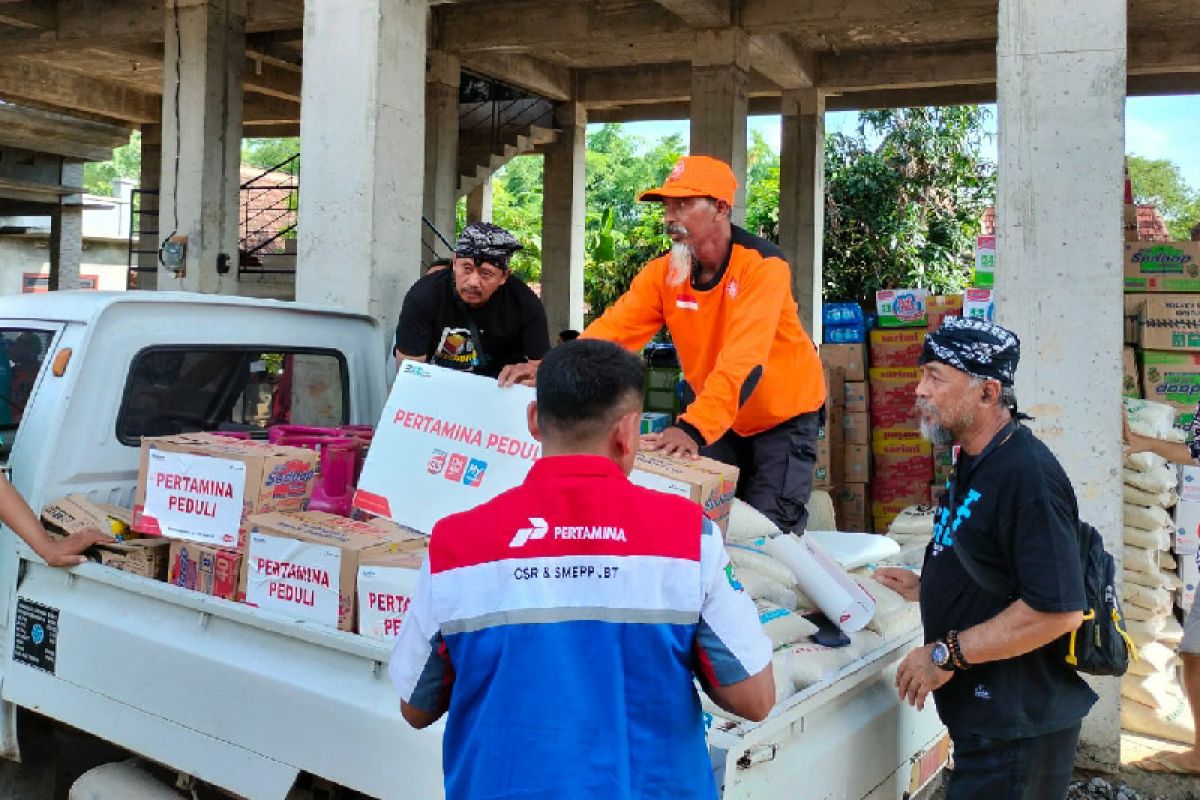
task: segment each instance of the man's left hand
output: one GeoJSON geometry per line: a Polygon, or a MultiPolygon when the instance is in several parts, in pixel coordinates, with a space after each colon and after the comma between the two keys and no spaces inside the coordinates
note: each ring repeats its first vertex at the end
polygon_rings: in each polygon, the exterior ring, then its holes
{"type": "Polygon", "coordinates": [[[667,456],[681,456],[686,458],[695,459],[699,457],[699,446],[694,439],[677,426],[667,427],[661,434],[650,434],[642,437],[641,441],[644,449],[660,452],[667,456]]]}
{"type": "Polygon", "coordinates": [[[503,368],[498,377],[498,385],[503,389],[517,384],[534,386],[536,382],[536,374],[539,362],[525,362],[507,365],[503,368]]]}
{"type": "Polygon", "coordinates": [[[901,698],[921,711],[929,694],[949,682],[955,673],[937,667],[931,660],[932,645],[927,645],[909,653],[899,666],[895,683],[901,698]]]}

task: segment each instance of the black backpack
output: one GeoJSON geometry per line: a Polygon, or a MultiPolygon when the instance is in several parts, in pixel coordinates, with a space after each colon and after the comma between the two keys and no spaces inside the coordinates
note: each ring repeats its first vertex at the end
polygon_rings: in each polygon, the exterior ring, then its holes
{"type": "MultiPolygon", "coordinates": [[[[1138,660],[1136,646],[1126,631],[1116,580],[1115,559],[1105,550],[1101,534],[1091,525],[1081,520],[1078,524],[1078,535],[1087,607],[1080,627],[1052,644],[1065,665],[1079,672],[1102,676],[1122,676],[1126,671],[1130,660],[1138,660]]],[[[954,549],[965,571],[983,589],[998,596],[1012,598],[1015,593],[1003,580],[981,568],[960,541],[954,549]]]]}

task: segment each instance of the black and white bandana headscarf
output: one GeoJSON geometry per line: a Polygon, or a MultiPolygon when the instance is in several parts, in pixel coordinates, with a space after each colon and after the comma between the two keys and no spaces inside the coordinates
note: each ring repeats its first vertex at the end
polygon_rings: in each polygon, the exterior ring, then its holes
{"type": "Polygon", "coordinates": [[[480,222],[467,225],[458,238],[455,247],[455,255],[458,257],[473,258],[477,263],[486,262],[506,271],[512,254],[524,248],[511,233],[503,228],[492,223],[480,222]]]}
{"type": "Polygon", "coordinates": [[[1010,331],[993,323],[982,320],[951,317],[945,320],[937,331],[927,334],[922,355],[919,361],[921,365],[933,361],[945,363],[976,378],[997,380],[1005,387],[1013,386],[1020,355],[1020,340],[1010,331]]]}

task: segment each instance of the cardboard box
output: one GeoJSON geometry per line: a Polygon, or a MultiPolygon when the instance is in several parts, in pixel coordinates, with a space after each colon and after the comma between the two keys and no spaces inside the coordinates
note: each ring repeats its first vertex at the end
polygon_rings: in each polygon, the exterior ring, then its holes
{"type": "Polygon", "coordinates": [[[919,426],[920,416],[916,406],[916,389],[921,377],[921,369],[915,367],[896,367],[874,368],[870,369],[870,412],[872,425],[877,428],[890,428],[901,427],[915,430],[919,426]]]}
{"type": "Polygon", "coordinates": [[[995,311],[994,292],[992,289],[969,288],[964,292],[963,317],[969,319],[976,319],[994,322],[995,311]]]}
{"type": "Polygon", "coordinates": [[[893,367],[902,368],[917,368],[919,359],[923,351],[926,329],[874,329],[869,332],[872,372],[877,369],[893,367]]]}
{"type": "Polygon", "coordinates": [[[96,530],[119,537],[117,542],[96,544],[93,549],[100,563],[116,569],[156,580],[166,580],[170,542],[160,538],[141,538],[130,529],[132,514],[131,510],[92,501],[81,495],[70,495],[46,506],[42,513],[42,520],[48,532],[55,536],[67,536],[87,530],[96,530]]]}
{"type": "Polygon", "coordinates": [[[867,484],[846,483],[836,497],[838,504],[837,513],[838,529],[845,531],[865,532],[869,529],[870,513],[870,488],[867,484]]]}
{"type": "Polygon", "coordinates": [[[831,367],[841,367],[844,381],[865,381],[867,373],[865,356],[866,352],[864,344],[822,344],[819,349],[820,359],[824,365],[831,367]]]}
{"type": "Polygon", "coordinates": [[[1200,501],[1180,499],[1173,512],[1173,517],[1175,524],[1175,531],[1172,551],[1178,556],[1193,556],[1200,550],[1200,501]]]}
{"type": "Polygon", "coordinates": [[[1200,552],[1194,557],[1184,557],[1178,559],[1178,573],[1183,583],[1178,596],[1178,602],[1181,608],[1186,611],[1192,608],[1196,601],[1197,586],[1200,582],[1200,552]]]}
{"type": "Polygon", "coordinates": [[[874,465],[874,482],[878,484],[885,481],[900,481],[911,483],[929,484],[934,478],[932,448],[929,442],[923,438],[919,432],[900,429],[874,431],[871,447],[874,465]]]}
{"type": "Polygon", "coordinates": [[[865,484],[870,482],[871,476],[871,450],[868,445],[856,444],[843,444],[843,451],[844,455],[842,476],[845,483],[858,483],[865,484]]]}
{"type": "Polygon", "coordinates": [[[870,419],[867,413],[846,413],[843,426],[844,440],[845,444],[866,445],[870,444],[870,419]]]}
{"type": "Polygon", "coordinates": [[[931,447],[934,471],[934,483],[943,484],[952,477],[954,470],[953,448],[931,447]]]}
{"type": "Polygon", "coordinates": [[[671,422],[671,418],[669,414],[658,412],[647,412],[642,415],[640,427],[640,433],[644,435],[660,433],[670,426],[671,422]]]}
{"type": "Polygon", "coordinates": [[[1122,225],[1124,241],[1129,242],[1136,242],[1139,240],[1137,205],[1128,203],[1123,206],[1123,218],[1122,225]]]}
{"type": "Polygon", "coordinates": [[[841,367],[822,364],[822,369],[826,390],[826,408],[840,407],[845,405],[845,386],[844,375],[841,367]]]}
{"type": "Polygon", "coordinates": [[[947,317],[957,317],[963,315],[964,299],[962,295],[930,295],[927,299],[927,331],[936,331],[947,317]]]}
{"type": "Polygon", "coordinates": [[[399,542],[369,523],[320,512],[287,512],[252,516],[248,520],[249,536],[245,590],[245,603],[295,619],[348,631],[353,630],[355,620],[356,584],[359,565],[364,554],[395,552],[399,542]]]}
{"type": "Polygon", "coordinates": [[[406,360],[399,371],[385,405],[357,485],[353,503],[356,508],[428,534],[439,519],[475,507],[522,483],[533,463],[541,456],[541,445],[529,434],[525,410],[536,394],[531,387],[517,386],[500,389],[494,379],[406,360]]]}
{"type": "Polygon", "coordinates": [[[244,545],[244,519],[251,514],[303,509],[311,497],[318,458],[316,451],[204,434],[188,434],[177,436],[143,438],[132,528],[140,533],[233,548],[244,545]]]}
{"type": "Polygon", "coordinates": [[[1139,336],[1138,325],[1141,307],[1147,298],[1151,296],[1147,294],[1125,293],[1124,298],[1124,343],[1128,345],[1137,345],[1139,336]]]}
{"type": "Polygon", "coordinates": [[[869,409],[869,393],[868,384],[864,381],[856,381],[844,383],[845,405],[845,410],[849,413],[866,413],[869,409]]]}
{"type": "Polygon", "coordinates": [[[927,327],[927,306],[928,290],[908,287],[908,289],[884,290],[876,291],[876,308],[879,326],[885,328],[927,327]]]}
{"type": "Polygon", "coordinates": [[[360,557],[356,583],[358,616],[356,630],[361,635],[384,641],[393,641],[398,635],[415,593],[422,563],[427,556],[425,549],[384,553],[367,551],[360,557]]]}
{"type": "Polygon", "coordinates": [[[168,582],[176,586],[233,601],[238,595],[243,558],[240,552],[189,541],[171,540],[168,558],[168,582]]]}
{"type": "Polygon", "coordinates": [[[1200,353],[1143,350],[1141,372],[1143,397],[1148,400],[1167,403],[1182,412],[1193,413],[1200,398],[1200,353]]]}
{"type": "Polygon", "coordinates": [[[667,493],[689,498],[703,507],[705,515],[719,526],[723,533],[726,529],[739,477],[739,468],[708,458],[690,460],[671,458],[655,453],[639,452],[629,479],[635,484],[667,493]]]}
{"type": "Polygon", "coordinates": [[[877,480],[872,483],[872,514],[875,518],[888,517],[894,518],[907,508],[916,505],[928,505],[930,497],[930,483],[926,481],[892,480],[877,480]]]}
{"type": "Polygon", "coordinates": [[[1138,344],[1142,349],[1163,350],[1200,351],[1200,295],[1160,294],[1146,296],[1140,305],[1138,316],[1138,344]]]}
{"type": "Polygon", "coordinates": [[[1180,475],[1178,494],[1181,500],[1200,502],[1200,467],[1189,465],[1183,465],[1179,467],[1180,475]]]}
{"type": "Polygon", "coordinates": [[[1123,373],[1122,396],[1132,398],[1141,398],[1140,378],[1137,367],[1135,351],[1132,347],[1125,346],[1123,350],[1123,373]]]}
{"type": "Polygon", "coordinates": [[[839,406],[827,410],[826,424],[818,429],[817,443],[817,460],[814,470],[814,487],[827,490],[832,490],[842,483],[844,473],[843,452],[842,410],[839,406]]]}
{"type": "Polygon", "coordinates": [[[974,287],[981,288],[994,288],[995,283],[996,257],[996,239],[994,235],[977,237],[975,257],[975,268],[972,282],[974,287]]]}
{"type": "Polygon", "coordinates": [[[1126,292],[1200,292],[1200,242],[1140,242],[1124,244],[1124,287],[1126,292]]]}

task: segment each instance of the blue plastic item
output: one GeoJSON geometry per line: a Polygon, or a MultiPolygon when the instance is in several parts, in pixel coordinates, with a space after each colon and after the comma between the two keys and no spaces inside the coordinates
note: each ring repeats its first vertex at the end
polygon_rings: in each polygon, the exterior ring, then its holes
{"type": "Polygon", "coordinates": [[[827,327],[865,327],[863,310],[857,303],[841,302],[823,304],[823,325],[827,327]]]}
{"type": "Polygon", "coordinates": [[[824,343],[833,344],[856,344],[866,342],[866,331],[864,327],[854,327],[838,326],[836,327],[825,327],[823,331],[824,343]]]}

